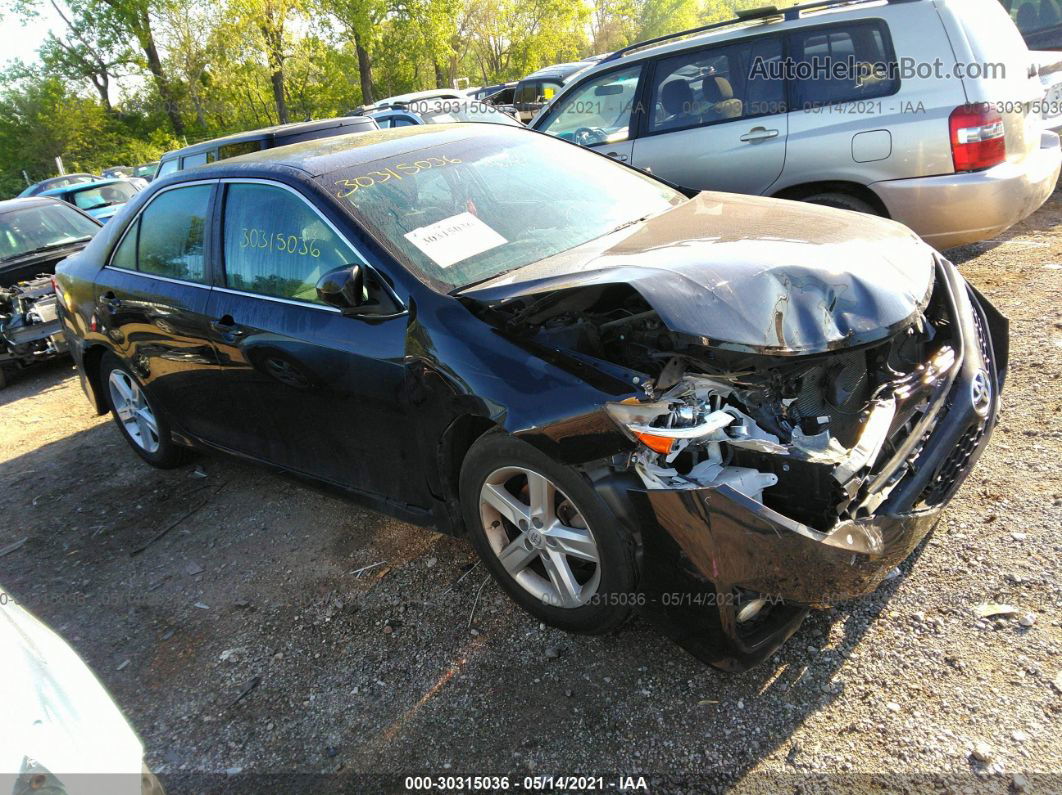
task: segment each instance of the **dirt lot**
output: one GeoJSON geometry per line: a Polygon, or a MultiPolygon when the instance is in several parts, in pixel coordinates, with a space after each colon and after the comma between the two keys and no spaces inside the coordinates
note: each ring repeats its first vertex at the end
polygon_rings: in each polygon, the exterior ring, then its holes
{"type": "Polygon", "coordinates": [[[652,791],[762,790],[887,784],[908,789],[1062,790],[1062,586],[1062,226],[1062,194],[1002,239],[950,253],[969,278],[1012,320],[1012,363],[1005,415],[988,451],[933,536],[876,595],[814,616],[773,660],[740,676],[706,668],[637,620],[613,636],[585,638],[542,628],[505,599],[464,543],[405,525],[256,467],[206,454],[184,469],[159,473],[140,463],[107,419],[92,415],[67,361],[29,371],[0,397],[0,547],[27,537],[24,546],[0,558],[0,584],[70,641],[106,684],[144,740],[148,762],[173,792],[274,789],[252,773],[322,773],[285,782],[283,789],[325,791],[401,788],[401,779],[363,777],[369,774],[607,774],[606,789],[622,774],[643,774],[652,791]],[[989,599],[1020,607],[1014,618],[979,621],[973,608],[989,599]]]}

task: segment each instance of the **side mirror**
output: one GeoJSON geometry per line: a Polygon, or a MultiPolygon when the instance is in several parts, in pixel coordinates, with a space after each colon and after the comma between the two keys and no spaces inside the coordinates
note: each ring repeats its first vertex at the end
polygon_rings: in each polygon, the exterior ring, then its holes
{"type": "Polygon", "coordinates": [[[378,274],[368,265],[354,264],[347,267],[333,271],[322,276],[316,284],[317,297],[325,304],[339,308],[344,315],[364,317],[392,315],[399,310],[378,274]]]}
{"type": "Polygon", "coordinates": [[[323,303],[345,310],[355,309],[365,303],[364,286],[364,274],[362,268],[358,263],[346,268],[327,273],[320,278],[316,285],[316,292],[318,297],[323,303]]]}

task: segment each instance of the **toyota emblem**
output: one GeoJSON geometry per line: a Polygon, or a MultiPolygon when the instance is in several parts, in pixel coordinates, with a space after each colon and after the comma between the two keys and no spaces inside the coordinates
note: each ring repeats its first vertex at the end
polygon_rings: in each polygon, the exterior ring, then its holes
{"type": "Polygon", "coordinates": [[[971,386],[971,399],[975,412],[982,417],[986,417],[991,406],[992,400],[992,386],[989,374],[981,368],[974,377],[971,386]]]}

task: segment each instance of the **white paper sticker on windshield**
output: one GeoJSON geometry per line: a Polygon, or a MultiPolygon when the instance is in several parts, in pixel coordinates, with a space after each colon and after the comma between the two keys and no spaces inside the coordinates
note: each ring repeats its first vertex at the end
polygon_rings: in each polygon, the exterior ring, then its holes
{"type": "Polygon", "coordinates": [[[508,241],[470,212],[465,212],[429,225],[415,229],[405,234],[405,238],[441,267],[446,268],[467,258],[504,244],[508,241]]]}

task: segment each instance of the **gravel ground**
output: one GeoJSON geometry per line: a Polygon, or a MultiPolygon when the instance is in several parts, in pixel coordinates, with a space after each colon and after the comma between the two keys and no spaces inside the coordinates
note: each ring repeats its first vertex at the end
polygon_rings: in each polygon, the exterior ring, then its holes
{"type": "Polygon", "coordinates": [[[1062,531],[1062,194],[1002,238],[950,253],[970,279],[1012,320],[1012,363],[1004,416],[990,447],[936,531],[895,578],[865,600],[816,613],[773,659],[746,674],[728,675],[704,666],[637,620],[609,637],[578,637],[542,627],[512,605],[476,563],[468,544],[389,519],[282,476],[222,456],[202,455],[186,468],[160,473],[139,462],[106,418],[93,417],[67,361],[29,370],[0,396],[0,547],[27,537],[24,546],[0,558],[0,584],[71,643],[107,685],[145,741],[147,761],[173,792],[273,789],[251,774],[314,773],[282,785],[290,791],[401,789],[402,779],[366,778],[367,774],[605,775],[605,789],[617,787],[620,775],[644,775],[650,791],[829,789],[873,786],[907,789],[1062,791],[1062,590],[1059,575],[1062,531]],[[986,601],[1005,602],[1019,611],[1011,617],[980,620],[973,610],[986,601]]]}

